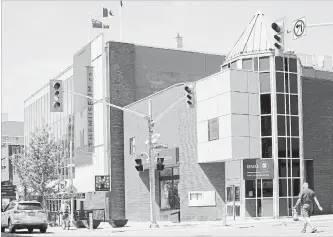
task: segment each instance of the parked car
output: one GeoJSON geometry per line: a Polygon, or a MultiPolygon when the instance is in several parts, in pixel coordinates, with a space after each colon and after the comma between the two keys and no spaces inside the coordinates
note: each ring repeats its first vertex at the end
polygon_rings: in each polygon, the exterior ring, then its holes
{"type": "Polygon", "coordinates": [[[5,232],[5,228],[9,228],[9,233],[14,233],[18,229],[28,229],[29,233],[32,233],[34,229],[39,229],[41,233],[45,233],[48,227],[47,220],[47,213],[43,209],[41,203],[37,201],[11,201],[5,208],[1,210],[1,232],[5,232]]]}

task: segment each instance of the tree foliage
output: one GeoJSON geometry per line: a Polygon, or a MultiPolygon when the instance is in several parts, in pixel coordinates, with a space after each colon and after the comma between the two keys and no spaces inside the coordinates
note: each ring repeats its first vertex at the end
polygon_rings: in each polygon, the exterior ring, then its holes
{"type": "Polygon", "coordinates": [[[36,128],[32,134],[31,132],[29,146],[24,148],[24,152],[20,155],[15,157],[12,161],[15,170],[18,176],[20,184],[26,190],[28,189],[33,190],[34,194],[43,197],[43,203],[45,195],[52,193],[53,189],[49,186],[50,182],[59,179],[59,165],[63,158],[67,156],[68,150],[63,142],[56,141],[54,136],[51,132],[51,128],[45,123],[41,128],[36,128]]]}

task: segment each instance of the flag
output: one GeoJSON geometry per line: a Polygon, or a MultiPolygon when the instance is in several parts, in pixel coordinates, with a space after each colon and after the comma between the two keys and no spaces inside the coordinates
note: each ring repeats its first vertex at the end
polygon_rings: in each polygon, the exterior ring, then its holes
{"type": "Polygon", "coordinates": [[[123,1],[120,1],[120,5],[122,8],[123,5],[123,1]]]}
{"type": "Polygon", "coordinates": [[[107,8],[104,8],[103,6],[103,17],[107,17],[110,16],[108,15],[113,16],[112,11],[107,8]]]}
{"type": "Polygon", "coordinates": [[[106,25],[104,24],[100,21],[93,19],[92,20],[92,27],[95,28],[99,28],[103,29],[101,28],[108,29],[109,29],[109,25],[106,25]]]}

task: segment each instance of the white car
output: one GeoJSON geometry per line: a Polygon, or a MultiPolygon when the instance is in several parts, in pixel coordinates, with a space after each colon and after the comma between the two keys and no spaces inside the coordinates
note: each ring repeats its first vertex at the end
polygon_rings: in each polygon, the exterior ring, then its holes
{"type": "Polygon", "coordinates": [[[36,201],[12,201],[2,210],[1,215],[1,232],[5,232],[5,228],[9,228],[9,233],[14,233],[18,229],[28,229],[29,233],[33,233],[33,229],[39,229],[41,233],[45,233],[48,227],[47,220],[47,214],[43,209],[41,203],[36,201]]]}

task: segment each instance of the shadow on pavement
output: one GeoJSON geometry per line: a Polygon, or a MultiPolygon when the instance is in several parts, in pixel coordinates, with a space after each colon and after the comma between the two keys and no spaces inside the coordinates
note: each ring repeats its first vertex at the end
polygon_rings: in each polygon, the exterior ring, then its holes
{"type": "Polygon", "coordinates": [[[21,230],[17,230],[17,231],[14,232],[16,233],[9,233],[8,231],[1,233],[1,237],[5,236],[7,237],[11,236],[10,237],[26,236],[30,236],[34,235],[32,236],[44,235],[55,234],[52,232],[47,231],[46,233],[41,233],[41,232],[37,230],[33,231],[33,233],[29,233],[29,232],[25,230],[19,231],[21,230]]]}

